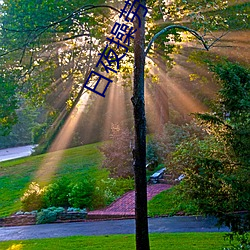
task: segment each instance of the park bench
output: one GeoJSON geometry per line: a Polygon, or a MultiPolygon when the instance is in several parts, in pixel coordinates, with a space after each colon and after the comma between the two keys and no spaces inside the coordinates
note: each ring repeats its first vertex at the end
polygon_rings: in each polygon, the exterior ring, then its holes
{"type": "Polygon", "coordinates": [[[161,178],[162,180],[165,170],[165,168],[163,168],[159,170],[150,176],[150,182],[154,184],[158,183],[161,178]]]}
{"type": "Polygon", "coordinates": [[[176,177],[175,181],[179,181],[179,182],[186,177],[184,176],[186,175],[182,174],[177,178],[176,177]]]}

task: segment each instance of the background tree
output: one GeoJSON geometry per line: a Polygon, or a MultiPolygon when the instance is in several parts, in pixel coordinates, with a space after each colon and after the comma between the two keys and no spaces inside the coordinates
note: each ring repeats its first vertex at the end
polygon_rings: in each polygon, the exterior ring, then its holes
{"type": "Polygon", "coordinates": [[[123,128],[117,124],[113,124],[111,128],[111,133],[110,137],[111,141],[100,147],[100,151],[103,153],[105,158],[102,164],[102,167],[108,169],[110,172],[110,177],[115,178],[124,178],[133,177],[134,173],[133,172],[133,161],[131,149],[133,140],[132,141],[132,136],[129,130],[123,128]]]}
{"type": "Polygon", "coordinates": [[[203,213],[216,216],[223,223],[230,227],[232,231],[236,231],[241,233],[249,229],[249,210],[250,198],[249,194],[250,188],[249,176],[250,158],[249,146],[250,130],[250,119],[249,115],[250,107],[250,71],[238,64],[227,62],[218,62],[210,65],[211,70],[215,72],[222,87],[219,93],[215,113],[197,114],[196,116],[200,125],[210,134],[202,140],[194,138],[181,144],[177,151],[173,153],[169,167],[176,174],[185,173],[185,178],[181,186],[181,190],[186,194],[185,196],[195,201],[198,206],[203,213]],[[238,213],[243,211],[244,213],[238,213]]]}
{"type": "Polygon", "coordinates": [[[17,121],[17,117],[16,110],[18,107],[18,102],[16,94],[16,86],[10,79],[6,79],[7,77],[3,75],[3,72],[0,78],[0,101],[1,99],[0,106],[0,136],[6,135],[10,133],[12,127],[17,121]]]}

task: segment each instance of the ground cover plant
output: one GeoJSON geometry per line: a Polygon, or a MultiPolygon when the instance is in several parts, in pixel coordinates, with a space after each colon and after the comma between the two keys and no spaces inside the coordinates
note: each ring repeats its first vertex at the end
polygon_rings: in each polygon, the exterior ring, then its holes
{"type": "MultiPolygon", "coordinates": [[[[107,235],[105,236],[82,236],[62,238],[46,239],[27,240],[19,241],[9,241],[0,243],[0,249],[9,250],[13,249],[18,250],[46,250],[48,249],[53,250],[53,249],[57,250],[68,249],[73,250],[84,249],[88,250],[93,249],[100,249],[104,250],[117,249],[126,250],[131,249],[135,249],[134,235],[107,235]]],[[[223,239],[224,233],[170,233],[166,234],[150,234],[150,244],[152,250],[166,250],[164,249],[173,250],[220,250],[224,247],[229,246],[228,242],[223,239]]]]}

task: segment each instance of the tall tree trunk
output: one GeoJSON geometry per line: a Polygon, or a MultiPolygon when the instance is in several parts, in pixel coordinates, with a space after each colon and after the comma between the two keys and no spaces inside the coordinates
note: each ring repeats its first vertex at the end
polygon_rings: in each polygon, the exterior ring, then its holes
{"type": "MultiPolygon", "coordinates": [[[[132,101],[134,109],[135,142],[135,146],[133,152],[134,163],[135,183],[135,200],[136,230],[136,250],[149,250],[148,224],[147,213],[147,192],[146,169],[146,120],[145,113],[144,90],[144,78],[145,56],[144,50],[145,36],[145,17],[143,17],[143,8],[140,8],[139,15],[141,22],[141,28],[138,27],[138,22],[135,22],[134,25],[137,30],[134,41],[134,84],[132,101]]],[[[147,1],[141,0],[140,3],[145,6],[147,1]]]]}

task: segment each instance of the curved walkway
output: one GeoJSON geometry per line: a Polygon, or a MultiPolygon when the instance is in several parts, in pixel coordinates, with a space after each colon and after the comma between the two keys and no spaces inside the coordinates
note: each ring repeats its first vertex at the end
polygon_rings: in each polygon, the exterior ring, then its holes
{"type": "MultiPolygon", "coordinates": [[[[113,218],[133,218],[135,215],[135,191],[131,191],[125,194],[106,208],[100,210],[92,211],[88,213],[88,218],[90,219],[113,218]]],[[[147,188],[147,197],[148,201],[150,200],[156,195],[165,190],[170,188],[171,186],[172,185],[164,184],[157,184],[153,185],[149,185],[147,188]]]]}

